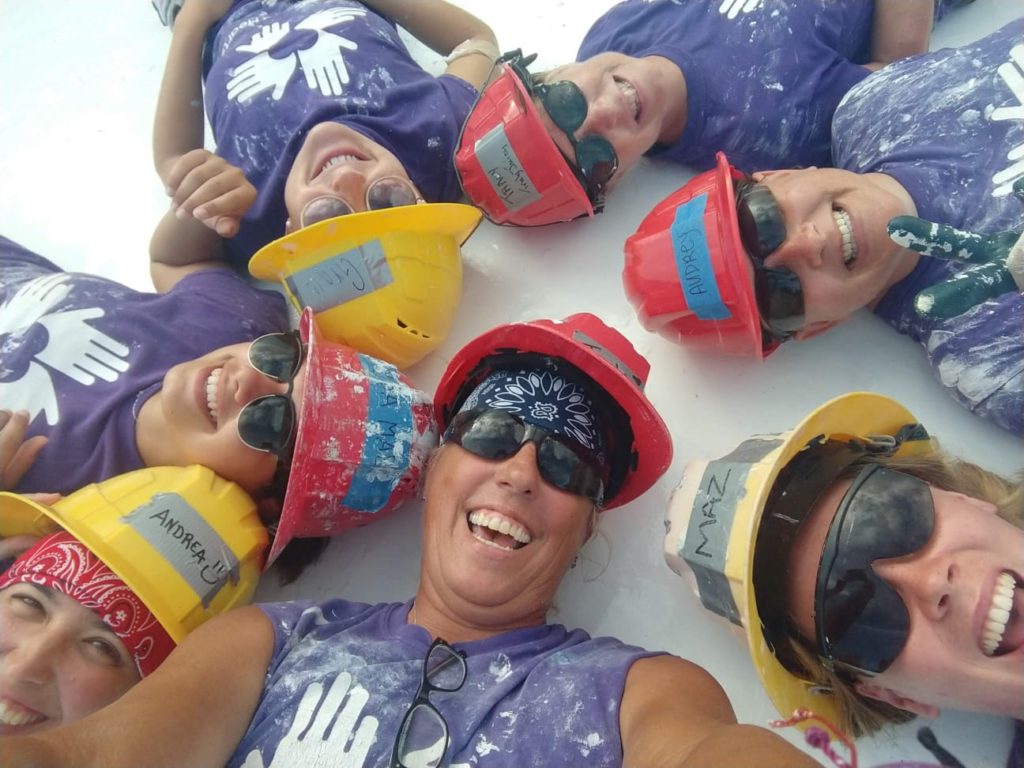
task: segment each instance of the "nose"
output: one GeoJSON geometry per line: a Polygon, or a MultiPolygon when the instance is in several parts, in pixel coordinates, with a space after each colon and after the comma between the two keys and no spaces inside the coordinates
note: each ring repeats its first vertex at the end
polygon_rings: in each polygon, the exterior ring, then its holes
{"type": "Polygon", "coordinates": [[[367,176],[366,169],[359,164],[348,164],[335,169],[329,179],[328,184],[332,191],[344,200],[352,210],[357,212],[366,210],[365,201],[367,182],[367,176]]]}
{"type": "Polygon", "coordinates": [[[495,478],[498,484],[515,493],[530,495],[536,491],[541,481],[537,464],[537,447],[532,441],[521,446],[518,452],[496,465],[495,478]]]}
{"type": "Polygon", "coordinates": [[[793,270],[801,266],[812,269],[819,269],[823,262],[823,255],[826,242],[826,238],[813,222],[804,222],[797,227],[789,230],[785,241],[773,252],[764,261],[765,266],[770,268],[783,267],[793,270]]]}
{"type": "Polygon", "coordinates": [[[614,90],[606,89],[595,99],[589,102],[585,119],[576,134],[577,138],[592,134],[604,134],[613,129],[623,121],[626,115],[627,106],[617,88],[614,90]]]}
{"type": "Polygon", "coordinates": [[[873,569],[896,589],[906,602],[912,603],[930,620],[942,620],[952,609],[952,603],[959,585],[959,570],[955,564],[918,556],[904,562],[877,562],[873,564],[873,569]]]}
{"type": "Polygon", "coordinates": [[[232,399],[240,408],[258,397],[273,394],[285,394],[288,390],[288,384],[276,381],[268,377],[259,371],[247,364],[237,368],[233,373],[229,386],[234,387],[232,399]]]}
{"type": "Polygon", "coordinates": [[[4,654],[3,659],[6,678],[28,684],[42,685],[54,678],[54,666],[62,651],[63,640],[59,632],[49,629],[42,629],[22,639],[4,654]]]}

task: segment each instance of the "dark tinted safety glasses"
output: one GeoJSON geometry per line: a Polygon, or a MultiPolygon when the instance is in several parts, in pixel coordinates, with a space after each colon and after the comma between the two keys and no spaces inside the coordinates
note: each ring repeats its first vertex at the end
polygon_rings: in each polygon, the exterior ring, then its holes
{"type": "Polygon", "coordinates": [[[896,590],[872,569],[875,560],[913,555],[928,542],[934,528],[934,505],[929,485],[922,480],[878,465],[869,465],[859,473],[844,496],[831,523],[824,546],[818,572],[815,596],[816,631],[818,652],[825,663],[868,675],[881,673],[894,661],[906,644],[910,626],[909,611],[896,590]]]}
{"type": "MultiPolygon", "coordinates": [[[[422,199],[409,180],[399,177],[383,177],[373,182],[367,187],[365,195],[365,210],[370,211],[417,204],[422,199]]],[[[300,218],[301,226],[306,227],[321,221],[353,213],[355,209],[341,197],[333,195],[323,195],[312,200],[303,208],[300,218]]]]}
{"type": "Polygon", "coordinates": [[[754,284],[756,300],[763,323],[777,340],[786,341],[804,325],[804,298],[800,281],[792,271],[782,268],[768,268],[764,266],[765,259],[785,242],[787,232],[783,215],[773,194],[767,187],[748,180],[736,184],[736,210],[742,243],[755,271],[754,284]]]}
{"type": "Polygon", "coordinates": [[[588,105],[585,97],[576,84],[569,81],[559,81],[551,84],[535,83],[521,57],[513,57],[507,62],[530,93],[537,95],[553,123],[564,133],[574,149],[575,161],[574,171],[584,187],[591,202],[598,203],[603,200],[604,191],[610,182],[618,167],[617,155],[611,143],[601,136],[592,134],[577,140],[574,133],[582,126],[588,112],[588,105]]]}
{"type": "Polygon", "coordinates": [[[524,422],[511,413],[497,409],[476,409],[457,414],[445,432],[444,439],[453,442],[476,456],[493,461],[503,461],[517,454],[525,443],[532,442],[536,445],[537,464],[540,475],[547,483],[560,490],[583,496],[598,504],[602,503],[606,471],[593,453],[573,439],[524,422]]]}
{"type": "Polygon", "coordinates": [[[461,689],[465,682],[467,675],[465,652],[455,649],[440,637],[433,641],[426,654],[420,686],[401,723],[393,747],[390,768],[407,768],[424,766],[431,768],[441,765],[450,740],[447,722],[439,710],[430,702],[429,695],[433,692],[453,693],[461,689]],[[443,749],[437,749],[443,743],[443,749]]]}
{"type": "Polygon", "coordinates": [[[304,350],[298,332],[268,334],[255,339],[249,346],[248,359],[251,366],[262,374],[275,381],[289,384],[286,394],[274,394],[258,397],[246,404],[239,413],[237,421],[237,431],[242,442],[255,450],[272,453],[283,459],[288,455],[294,434],[297,418],[295,406],[291,395],[294,378],[302,364],[304,350]]]}

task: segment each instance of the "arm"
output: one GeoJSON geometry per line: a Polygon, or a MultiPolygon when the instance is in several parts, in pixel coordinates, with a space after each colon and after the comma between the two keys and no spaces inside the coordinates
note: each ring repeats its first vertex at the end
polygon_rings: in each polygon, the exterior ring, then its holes
{"type": "Polygon", "coordinates": [[[63,727],[19,737],[0,737],[0,751],[6,768],[37,768],[73,766],[104,768],[135,768],[139,766],[224,766],[244,734],[259,701],[274,642],[273,629],[265,614],[255,607],[235,609],[202,625],[184,640],[159,669],[111,705],[86,718],[63,727]]]}
{"type": "MultiPolygon", "coordinates": [[[[397,22],[419,41],[441,55],[447,56],[460,44],[467,41],[481,41],[485,49],[488,43],[496,47],[497,41],[493,31],[485,22],[466,11],[442,0],[420,0],[416,3],[405,0],[363,0],[365,5],[397,22]]],[[[485,53],[474,53],[453,60],[444,73],[459,77],[479,89],[485,83],[495,60],[485,53]]]]}
{"type": "Polygon", "coordinates": [[[657,656],[635,662],[627,675],[620,713],[620,726],[624,756],[623,765],[631,768],[651,766],[677,766],[689,768],[731,766],[756,768],[818,766],[817,762],[776,734],[756,726],[738,724],[725,693],[714,679],[700,667],[674,656],[657,656]]]}
{"type": "Polygon", "coordinates": [[[12,412],[8,410],[0,410],[0,491],[11,490],[15,488],[23,476],[35,461],[39,453],[49,440],[46,436],[38,435],[26,439],[30,421],[29,414],[25,411],[12,412]]]}
{"type": "MultiPolygon", "coordinates": [[[[195,168],[195,163],[182,165],[182,160],[192,152],[203,150],[205,124],[202,89],[202,51],[205,38],[210,28],[230,8],[230,0],[189,0],[178,14],[158,98],[154,123],[153,154],[156,171],[173,199],[173,206],[160,221],[151,241],[151,274],[157,291],[167,291],[188,273],[218,265],[223,256],[220,232],[216,218],[211,224],[191,215],[195,207],[210,198],[189,198],[201,185],[194,183],[186,189],[180,188],[188,172],[195,168]]],[[[237,232],[237,222],[230,234],[237,232]]]]}
{"type": "Polygon", "coordinates": [[[875,70],[895,60],[927,51],[934,17],[934,0],[875,0],[871,47],[871,62],[866,65],[869,69],[875,70]]]}

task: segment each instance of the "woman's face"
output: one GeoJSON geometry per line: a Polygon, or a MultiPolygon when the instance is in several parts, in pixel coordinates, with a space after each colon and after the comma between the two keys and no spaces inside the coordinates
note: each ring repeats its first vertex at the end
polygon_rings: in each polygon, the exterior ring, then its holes
{"type": "MultiPolygon", "coordinates": [[[[1024,532],[996,515],[995,505],[960,494],[931,487],[935,524],[930,538],[920,550],[907,556],[874,561],[872,569],[895,589],[909,610],[910,632],[903,650],[883,673],[857,682],[857,692],[918,713],[934,716],[939,708],[975,710],[1024,718],[1024,532]],[[1002,628],[1002,637],[991,654],[992,640],[985,641],[986,623],[990,634],[1002,628]],[[1006,606],[1006,582],[1012,583],[1009,614],[999,606],[1006,606]]],[[[818,503],[795,540],[788,578],[787,599],[792,617],[804,638],[814,638],[813,601],[818,565],[828,528],[850,481],[834,484],[818,503]]]]}
{"type": "Polygon", "coordinates": [[[98,615],[64,594],[37,585],[16,584],[0,591],[0,736],[25,734],[81,719],[116,700],[140,679],[136,665],[122,642],[98,615]]]}
{"type": "Polygon", "coordinates": [[[584,497],[556,489],[542,479],[536,465],[536,445],[528,442],[513,456],[503,461],[484,460],[453,444],[446,444],[435,454],[426,481],[422,579],[446,604],[470,617],[480,615],[497,625],[526,625],[542,622],[565,572],[589,534],[592,503],[584,497]]]}
{"type": "Polygon", "coordinates": [[[787,239],[763,261],[766,267],[788,269],[798,277],[804,294],[806,325],[796,338],[814,335],[849,317],[859,309],[873,305],[890,286],[907,275],[917,262],[919,256],[894,244],[888,237],[887,224],[893,216],[917,213],[912,200],[895,180],[883,174],[858,174],[841,169],[805,168],[753,174],[754,180],[768,187],[777,201],[785,222],[787,239]]]}
{"type": "MultiPolygon", "coordinates": [[[[610,52],[600,54],[583,61],[557,67],[545,76],[545,82],[571,81],[577,85],[587,102],[588,110],[584,122],[574,135],[577,140],[589,135],[599,135],[611,143],[618,158],[618,169],[612,181],[614,185],[658,140],[665,140],[675,129],[682,130],[682,125],[675,126],[674,116],[684,106],[678,96],[682,91],[682,76],[677,66],[660,57],[638,58],[610,52]]],[[[574,158],[574,150],[564,131],[557,127],[544,110],[542,100],[537,98],[538,109],[551,137],[567,158],[574,158]]]]}
{"type": "Polygon", "coordinates": [[[386,148],[347,126],[332,121],[316,124],[308,133],[293,163],[286,181],[284,195],[288,218],[287,230],[291,232],[325,218],[330,210],[307,205],[319,198],[341,198],[354,213],[367,210],[367,189],[376,181],[386,178],[402,179],[418,200],[422,198],[399,159],[386,148]]]}
{"type": "MultiPolygon", "coordinates": [[[[197,463],[207,466],[223,477],[239,484],[248,491],[259,489],[272,480],[277,463],[276,455],[248,447],[240,438],[237,429],[239,411],[254,399],[266,395],[287,393],[288,385],[270,378],[253,368],[248,359],[249,343],[222,347],[202,357],[172,367],[165,375],[162,388],[145,403],[138,422],[138,429],[159,434],[159,463],[181,466],[197,463]]],[[[307,367],[304,360],[293,381],[291,396],[298,414],[302,401],[307,367]]],[[[140,444],[145,446],[148,436],[140,436],[140,444]]],[[[154,463],[143,453],[148,465],[154,463]]]]}

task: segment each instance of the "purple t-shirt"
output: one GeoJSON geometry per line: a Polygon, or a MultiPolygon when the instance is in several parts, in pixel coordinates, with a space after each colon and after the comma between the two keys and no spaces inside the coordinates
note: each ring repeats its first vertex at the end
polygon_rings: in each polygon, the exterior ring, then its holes
{"type": "MultiPolygon", "coordinates": [[[[419,687],[431,638],[423,628],[405,623],[411,603],[369,605],[334,599],[317,605],[307,601],[260,606],[274,625],[275,645],[261,700],[246,733],[228,766],[299,766],[303,768],[388,765],[398,728],[419,687]]],[[[446,719],[452,740],[442,764],[454,768],[510,766],[619,766],[623,760],[618,715],[626,676],[633,662],[653,654],[610,638],[591,638],[581,630],[570,631],[560,625],[544,625],[513,631],[483,640],[455,646],[466,653],[468,670],[464,686],[455,693],[432,692],[429,699],[446,719]]],[[[443,743],[429,741],[412,765],[426,764],[441,754],[443,743]]]]}
{"type": "Polygon", "coordinates": [[[31,418],[29,436],[46,435],[50,440],[14,490],[21,492],[71,492],[88,484],[143,466],[135,438],[135,415],[143,402],[158,390],[168,368],[227,345],[247,341],[265,333],[288,329],[288,316],[283,298],[276,292],[258,290],[226,268],[193,272],[165,294],[139,292],[102,277],[67,272],[7,239],[0,237],[0,407],[27,410],[31,418]]]}
{"type": "Polygon", "coordinates": [[[283,198],[285,181],[308,130],[320,122],[341,122],[385,147],[400,160],[413,182],[429,202],[455,201],[461,194],[453,166],[454,146],[478,92],[469,83],[452,76],[433,77],[416,63],[400,39],[394,23],[353,0],[304,0],[300,2],[250,0],[236,3],[208,42],[209,64],[205,78],[205,103],[219,155],[243,170],[259,195],[244,220],[239,235],[224,242],[233,261],[246,260],[259,248],[284,234],[286,215],[283,198]]]}
{"type": "MultiPolygon", "coordinates": [[[[1024,175],[1018,155],[1024,144],[1024,99],[1019,62],[1024,60],[1024,19],[1018,19],[978,42],[956,49],[944,49],[895,63],[877,72],[848,94],[835,113],[833,148],[835,165],[860,173],[881,172],[896,178],[910,193],[922,218],[981,233],[1024,229],[1024,206],[1011,193],[1013,182],[1024,175]]],[[[964,406],[1016,434],[1024,436],[1024,297],[1013,292],[978,305],[963,315],[947,320],[924,320],[912,309],[917,292],[961,270],[955,263],[923,257],[910,275],[889,290],[874,311],[901,332],[922,343],[940,380],[964,406]]]]}

